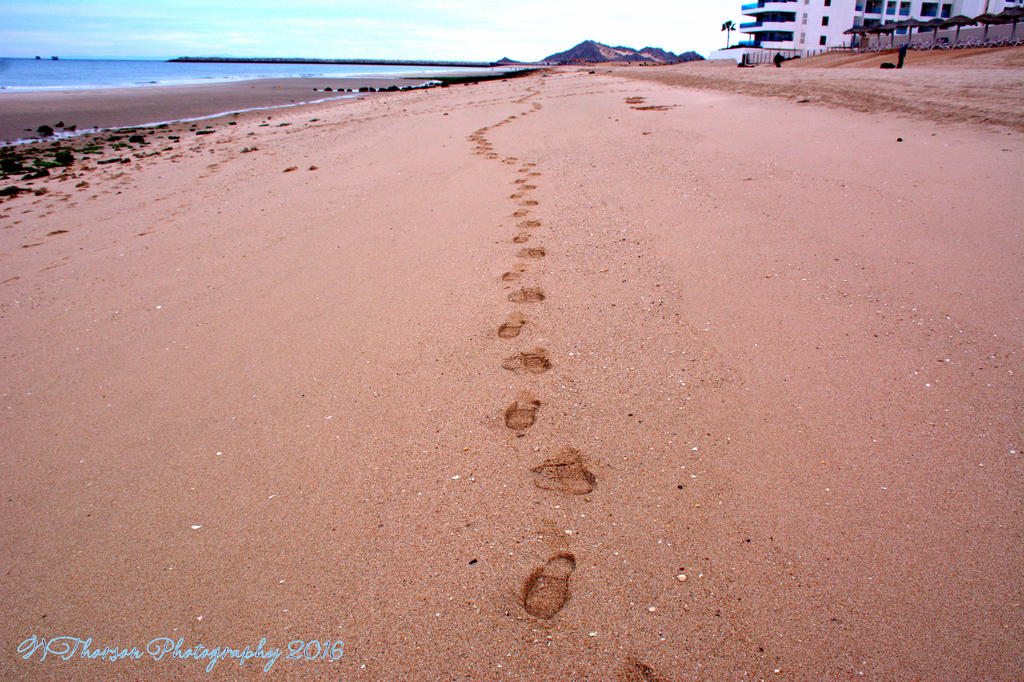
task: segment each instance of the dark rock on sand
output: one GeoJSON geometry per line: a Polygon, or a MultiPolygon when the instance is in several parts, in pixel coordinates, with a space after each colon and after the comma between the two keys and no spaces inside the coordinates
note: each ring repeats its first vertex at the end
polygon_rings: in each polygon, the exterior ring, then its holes
{"type": "Polygon", "coordinates": [[[128,142],[136,144],[141,144],[145,143],[145,138],[143,135],[135,134],[129,137],[128,142]]]}
{"type": "Polygon", "coordinates": [[[18,194],[27,190],[19,187],[15,185],[11,185],[4,188],[0,190],[0,196],[15,196],[18,194]]]}
{"type": "Polygon", "coordinates": [[[17,173],[24,170],[23,164],[17,159],[7,157],[0,159],[0,170],[5,174],[17,173]]]}
{"type": "Polygon", "coordinates": [[[36,130],[36,132],[45,137],[52,136],[54,132],[53,128],[47,125],[40,125],[36,130]]]}

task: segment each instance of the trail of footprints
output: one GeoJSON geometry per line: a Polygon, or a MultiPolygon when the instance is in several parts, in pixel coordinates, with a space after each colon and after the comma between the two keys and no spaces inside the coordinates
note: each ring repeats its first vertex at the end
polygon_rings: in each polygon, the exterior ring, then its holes
{"type": "MultiPolygon", "coordinates": [[[[538,187],[534,179],[542,176],[534,163],[522,161],[515,157],[500,157],[487,137],[488,131],[540,110],[540,103],[532,103],[531,110],[507,118],[492,126],[479,129],[467,138],[474,146],[474,153],[518,168],[509,198],[516,206],[510,217],[518,220],[510,244],[517,246],[526,244],[534,238],[534,231],[542,228],[542,220],[530,217],[531,209],[540,203],[529,194],[538,187]]],[[[575,554],[559,551],[537,567],[523,581],[520,596],[522,606],[529,615],[539,619],[552,619],[570,599],[570,581],[577,564],[575,554]]],[[[541,490],[573,495],[586,495],[595,489],[598,479],[586,468],[584,454],[572,447],[564,447],[556,454],[535,465],[529,472],[534,485],[541,490]]],[[[523,390],[504,409],[502,416],[504,426],[518,438],[526,437],[538,419],[544,404],[530,390],[523,390]]],[[[531,269],[525,262],[517,262],[501,275],[500,282],[522,284],[507,295],[507,300],[518,307],[543,304],[547,296],[542,288],[529,283],[531,269]]],[[[501,368],[525,377],[542,374],[552,368],[551,356],[546,348],[534,347],[526,349],[518,349],[501,362],[501,368]]],[[[531,321],[519,310],[515,310],[497,327],[497,338],[515,344],[531,321]]],[[[545,247],[533,245],[520,248],[513,255],[521,261],[538,263],[548,255],[545,247]]],[[[524,104],[537,93],[533,92],[517,102],[524,104]]]]}

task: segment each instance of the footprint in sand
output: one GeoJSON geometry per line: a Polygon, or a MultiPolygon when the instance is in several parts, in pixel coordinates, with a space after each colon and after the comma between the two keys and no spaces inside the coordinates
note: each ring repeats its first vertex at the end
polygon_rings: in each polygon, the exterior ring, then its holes
{"type": "Polygon", "coordinates": [[[538,189],[536,185],[525,184],[522,188],[524,190],[531,190],[538,189]]]}
{"type": "Polygon", "coordinates": [[[512,242],[519,244],[527,242],[531,236],[525,232],[520,232],[513,237],[512,242]]]}
{"type": "Polygon", "coordinates": [[[524,217],[529,214],[529,211],[521,209],[516,211],[512,214],[512,217],[518,218],[520,217],[524,217]]]}
{"type": "Polygon", "coordinates": [[[514,184],[518,184],[520,185],[525,184],[529,181],[525,178],[519,178],[514,181],[514,184]]]}
{"type": "Polygon", "coordinates": [[[545,300],[545,296],[541,288],[534,287],[524,287],[508,295],[508,300],[515,303],[537,303],[545,300]]]}
{"type": "Polygon", "coordinates": [[[520,333],[522,328],[526,323],[524,316],[519,313],[512,313],[506,322],[499,326],[498,331],[498,337],[505,339],[509,339],[517,337],[520,333]]]}
{"type": "Polygon", "coordinates": [[[518,225],[519,227],[529,229],[533,229],[541,227],[541,220],[527,220],[525,221],[521,221],[518,225]]]}
{"type": "Polygon", "coordinates": [[[621,682],[663,682],[663,678],[659,677],[651,667],[635,659],[630,659],[623,668],[620,678],[621,682]]]}
{"type": "Polygon", "coordinates": [[[543,489],[561,491],[576,495],[583,495],[591,492],[596,485],[597,479],[584,465],[582,453],[574,448],[566,447],[556,456],[545,460],[543,464],[532,469],[533,479],[536,486],[543,489]]]}
{"type": "Polygon", "coordinates": [[[546,255],[546,250],[542,247],[532,247],[530,248],[525,248],[520,250],[516,255],[521,258],[526,258],[535,259],[544,258],[546,255]]]}
{"type": "Polygon", "coordinates": [[[569,579],[576,567],[576,560],[572,553],[560,553],[550,558],[545,565],[534,570],[524,583],[523,596],[523,604],[526,611],[532,616],[543,619],[550,619],[560,611],[569,599],[569,579]]]}
{"type": "Polygon", "coordinates": [[[519,203],[519,205],[524,206],[534,206],[538,205],[539,202],[536,200],[525,200],[519,203]]]}
{"type": "Polygon", "coordinates": [[[516,401],[514,401],[507,407],[504,413],[504,422],[507,428],[516,431],[524,431],[534,425],[536,418],[536,414],[541,404],[540,401],[533,398],[531,394],[523,392],[516,401]]]}
{"type": "Polygon", "coordinates": [[[510,199],[515,200],[523,198],[524,194],[525,193],[519,192],[512,194],[509,197],[510,199]]]}
{"type": "Polygon", "coordinates": [[[503,273],[501,277],[502,281],[515,281],[520,279],[523,273],[519,271],[508,271],[503,273]]]}
{"type": "Polygon", "coordinates": [[[535,348],[508,357],[502,363],[502,368],[516,372],[524,371],[537,374],[550,370],[551,364],[547,351],[542,348],[535,348]]]}

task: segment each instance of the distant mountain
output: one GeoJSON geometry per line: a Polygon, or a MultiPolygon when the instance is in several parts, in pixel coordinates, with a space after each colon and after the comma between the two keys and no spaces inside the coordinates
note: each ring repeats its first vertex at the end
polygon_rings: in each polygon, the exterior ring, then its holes
{"type": "Polygon", "coordinates": [[[692,51],[680,54],[675,54],[660,48],[646,47],[639,50],[623,46],[612,47],[592,40],[586,40],[568,50],[551,55],[540,61],[560,64],[585,62],[590,63],[613,62],[653,62],[667,64],[672,64],[705,59],[702,56],[692,51]]]}

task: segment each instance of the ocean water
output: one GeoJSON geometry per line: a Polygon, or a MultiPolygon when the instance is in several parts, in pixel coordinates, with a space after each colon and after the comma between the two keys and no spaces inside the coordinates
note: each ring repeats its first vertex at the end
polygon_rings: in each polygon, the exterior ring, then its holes
{"type": "Polygon", "coordinates": [[[212,63],[170,62],[150,60],[96,60],[0,58],[0,91],[37,91],[79,89],[92,89],[216,83],[266,78],[333,77],[385,78],[399,76],[440,74],[455,71],[488,71],[488,69],[418,66],[255,63],[212,63]]]}

